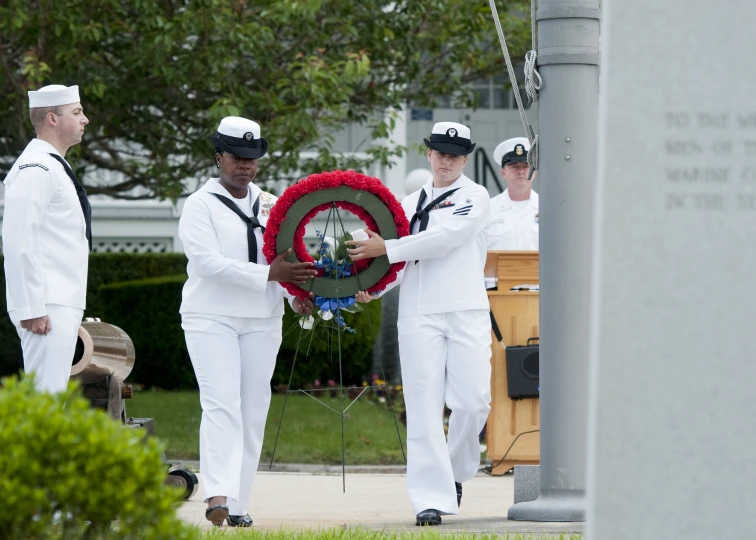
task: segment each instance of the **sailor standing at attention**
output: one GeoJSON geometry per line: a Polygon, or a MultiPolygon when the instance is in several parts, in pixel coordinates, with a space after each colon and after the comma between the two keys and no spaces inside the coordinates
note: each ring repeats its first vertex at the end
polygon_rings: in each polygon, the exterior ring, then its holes
{"type": "MultiPolygon", "coordinates": [[[[470,180],[462,172],[474,147],[468,126],[451,122],[435,123],[429,139],[424,139],[433,177],[422,189],[406,197],[401,204],[410,222],[411,235],[395,240],[384,240],[372,231],[347,243],[354,247],[349,252],[353,260],[387,255],[391,263],[406,261],[400,287],[398,330],[402,378],[406,408],[408,456],[407,486],[417,525],[439,525],[443,514],[457,514],[462,496],[462,483],[476,475],[480,464],[479,434],[486,422],[490,410],[491,332],[489,305],[484,282],[487,230],[491,220],[489,195],[486,189],[470,180]],[[442,413],[445,402],[451,411],[447,439],[444,432],[442,413]]],[[[368,295],[360,291],[358,301],[370,301],[368,295]]]]}
{"type": "Polygon", "coordinates": [[[505,140],[497,146],[493,154],[495,162],[501,165],[501,174],[507,185],[505,191],[491,199],[493,222],[489,229],[488,250],[539,250],[539,195],[531,188],[537,172],[529,178],[530,170],[528,163],[529,142],[527,138],[519,137],[505,140]]]}
{"type": "Polygon", "coordinates": [[[180,311],[188,350],[199,386],[202,415],[200,430],[200,466],[203,476],[206,519],[219,527],[226,519],[231,527],[250,527],[253,519],[248,515],[248,502],[260,458],[264,429],[271,398],[270,383],[282,338],[283,298],[287,297],[296,313],[311,313],[313,305],[310,300],[293,299],[277,282],[302,283],[316,275],[311,263],[289,263],[283,259],[291,250],[280,254],[269,266],[262,252],[264,228],[276,197],[261,190],[254,182],[258,169],[258,159],[267,154],[268,142],[261,136],[259,124],[245,118],[229,117],[223,119],[211,140],[215,147],[215,161],[220,177],[210,179],[186,201],[179,224],[179,235],[188,259],[187,275],[180,311]]]}
{"type": "Polygon", "coordinates": [[[25,372],[35,374],[37,388],[42,391],[59,392],[67,387],[79,329],[85,305],[89,253],[92,247],[91,210],[85,191],[65,158],[68,149],[81,142],[88,121],[80,101],[78,86],[50,85],[29,93],[30,119],[36,134],[11,168],[5,180],[5,195],[2,231],[7,309],[21,340],[25,372]]]}

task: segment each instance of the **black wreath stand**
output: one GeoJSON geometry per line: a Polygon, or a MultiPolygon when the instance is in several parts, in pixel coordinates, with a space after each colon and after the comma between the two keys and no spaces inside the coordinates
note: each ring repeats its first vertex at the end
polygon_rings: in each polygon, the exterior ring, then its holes
{"type": "MultiPolygon", "coordinates": [[[[270,463],[268,470],[272,469],[289,394],[294,393],[307,395],[321,405],[340,416],[341,428],[341,447],[342,487],[344,494],[346,490],[345,477],[345,413],[368,389],[377,388],[384,388],[394,423],[403,458],[406,464],[406,455],[386,375],[382,357],[379,361],[383,385],[369,385],[362,387],[362,391],[344,408],[344,391],[349,389],[343,386],[342,352],[341,347],[341,335],[344,330],[341,325],[335,324],[339,369],[339,386],[335,388],[321,389],[303,389],[291,390],[291,384],[304,334],[304,327],[300,325],[299,335],[297,341],[288,383],[286,387],[285,397],[270,463]],[[325,391],[339,391],[340,405],[338,410],[324,403],[310,392],[325,391]]],[[[323,235],[327,232],[329,225],[333,226],[333,233],[334,243],[346,233],[340,211],[335,202],[332,202],[328,212],[323,235]],[[342,233],[338,235],[337,223],[342,233]]],[[[374,344],[376,339],[376,330],[372,323],[369,310],[365,309],[372,338],[374,344]]],[[[362,285],[356,266],[352,263],[352,269],[361,290],[366,290],[362,285]]],[[[336,298],[340,298],[339,293],[339,280],[336,278],[336,298]]],[[[314,315],[315,319],[315,324],[310,331],[314,331],[319,319],[318,315],[314,315]]],[[[342,312],[341,308],[337,308],[336,317],[340,316],[342,312]]],[[[310,293],[315,280],[311,280],[308,293],[310,293]]],[[[336,245],[332,252],[336,253],[336,245]]]]}

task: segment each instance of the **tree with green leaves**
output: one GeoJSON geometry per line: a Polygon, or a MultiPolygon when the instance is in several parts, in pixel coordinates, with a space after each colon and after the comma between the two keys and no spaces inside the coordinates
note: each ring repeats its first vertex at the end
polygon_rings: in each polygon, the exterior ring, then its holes
{"type": "MultiPolygon", "coordinates": [[[[451,97],[459,106],[475,105],[468,83],[505,71],[487,1],[479,0],[129,0],[5,0],[0,9],[0,180],[34,133],[28,119],[27,91],[50,83],[79,85],[85,110],[91,121],[83,142],[69,154],[89,193],[125,198],[177,198],[184,194],[184,179],[206,176],[212,162],[208,139],[223,116],[240,115],[259,121],[272,150],[262,171],[267,178],[284,178],[297,171],[307,173],[338,168],[364,168],[377,161],[385,165],[407,149],[370,142],[388,136],[394,120],[390,112],[408,104],[432,108],[438,99],[451,97]],[[333,134],[354,122],[371,126],[371,139],[365,143],[367,157],[358,159],[333,152],[333,134]],[[317,157],[301,160],[301,151],[310,151],[317,157]]],[[[521,0],[500,0],[499,13],[513,53],[521,57],[529,41],[528,5],[521,0]]]]}

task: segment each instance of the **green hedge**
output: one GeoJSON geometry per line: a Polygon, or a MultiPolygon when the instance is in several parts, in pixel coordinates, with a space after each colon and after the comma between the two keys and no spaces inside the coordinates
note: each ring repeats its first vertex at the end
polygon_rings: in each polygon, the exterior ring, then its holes
{"type": "MultiPolygon", "coordinates": [[[[137,254],[115,253],[97,253],[89,256],[89,272],[87,288],[87,308],[85,316],[106,319],[102,316],[98,291],[102,285],[124,281],[179,274],[186,271],[187,258],[182,254],[137,254]]],[[[9,375],[18,371],[23,365],[19,339],[15,330],[6,314],[0,314],[0,376],[9,375]]],[[[2,297],[2,310],[6,310],[5,295],[5,278],[3,270],[0,274],[0,297],[2,297]]],[[[0,267],[4,260],[0,254],[0,267]]]]}
{"type": "MultiPolygon", "coordinates": [[[[380,301],[375,300],[364,306],[367,310],[356,314],[345,313],[344,317],[347,324],[356,330],[356,334],[340,332],[343,381],[345,385],[359,385],[364,381],[369,381],[373,357],[372,354],[374,339],[377,335],[381,317],[380,301]],[[372,321],[372,329],[368,324],[372,321]]],[[[301,331],[302,340],[297,357],[292,384],[292,388],[303,388],[318,379],[326,387],[329,379],[339,383],[339,367],[337,335],[335,331],[317,331],[317,325],[313,331],[301,331]]],[[[282,385],[288,383],[300,333],[300,328],[296,316],[287,304],[283,325],[284,338],[278,357],[273,379],[273,385],[282,385]]]]}
{"type": "MultiPolygon", "coordinates": [[[[100,288],[99,297],[103,320],[121,327],[133,340],[136,352],[136,362],[129,381],[167,389],[196,388],[196,382],[184,339],[179,312],[181,292],[186,276],[180,275],[104,285],[100,288]]],[[[329,379],[339,381],[338,346],[325,332],[305,332],[294,374],[293,387],[302,387],[318,379],[325,385],[329,379]]],[[[346,314],[346,320],[358,334],[341,333],[343,379],[346,384],[359,384],[368,377],[372,361],[373,332],[368,326],[368,313],[346,314]]],[[[287,384],[300,331],[297,319],[287,304],[283,325],[285,336],[278,356],[273,385],[287,384]]],[[[374,301],[369,304],[370,316],[376,332],[380,319],[380,302],[374,301]]]]}
{"type": "MultiPolygon", "coordinates": [[[[4,272],[0,272],[0,283],[1,293],[3,301],[0,316],[0,377],[13,374],[21,370],[23,366],[22,355],[19,337],[7,314],[5,299],[5,285],[4,272]]],[[[0,255],[0,262],[2,257],[0,255]]]]}
{"type": "Polygon", "coordinates": [[[98,296],[102,320],[120,327],[129,335],[134,344],[136,355],[135,365],[128,381],[167,389],[186,388],[196,388],[196,382],[184,340],[179,311],[182,287],[186,279],[186,275],[179,275],[102,285],[98,296]]]}
{"type": "Polygon", "coordinates": [[[101,309],[99,291],[101,286],[114,283],[166,276],[173,276],[186,273],[187,259],[184,254],[179,253],[157,254],[142,254],[104,253],[102,254],[91,254],[89,261],[89,269],[87,289],[87,308],[85,316],[106,319],[99,314],[101,309]]]}

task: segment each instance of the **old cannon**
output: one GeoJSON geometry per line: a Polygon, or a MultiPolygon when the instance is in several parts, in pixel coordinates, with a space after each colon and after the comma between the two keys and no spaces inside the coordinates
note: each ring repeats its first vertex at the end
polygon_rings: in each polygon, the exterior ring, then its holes
{"type": "Polygon", "coordinates": [[[122,329],[95,319],[85,319],[79,328],[77,343],[71,370],[71,378],[79,380],[85,397],[97,408],[105,409],[111,417],[127,423],[126,409],[124,400],[131,398],[133,391],[131,386],[123,383],[134,367],[135,355],[133,343],[127,334],[122,329]]]}
{"type": "MultiPolygon", "coordinates": [[[[103,409],[113,418],[120,421],[127,427],[144,429],[148,435],[154,435],[154,418],[130,418],[126,412],[125,400],[133,396],[133,387],[123,383],[134,367],[135,359],[135,351],[132,340],[121,328],[95,319],[87,318],[81,323],[71,370],[71,378],[80,381],[84,396],[89,400],[93,407],[103,409]]],[[[182,488],[184,499],[189,499],[198,490],[198,479],[193,472],[183,467],[173,466],[169,463],[167,483],[182,488]]]]}

